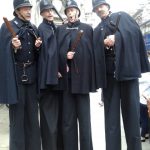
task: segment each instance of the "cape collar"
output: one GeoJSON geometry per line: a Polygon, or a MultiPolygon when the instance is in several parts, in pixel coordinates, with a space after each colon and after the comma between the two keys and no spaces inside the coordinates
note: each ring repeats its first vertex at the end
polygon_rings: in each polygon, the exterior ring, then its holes
{"type": "Polygon", "coordinates": [[[28,26],[32,27],[32,26],[31,22],[27,21],[24,21],[17,17],[15,17],[13,21],[16,25],[17,26],[20,28],[23,26],[28,26]]]}

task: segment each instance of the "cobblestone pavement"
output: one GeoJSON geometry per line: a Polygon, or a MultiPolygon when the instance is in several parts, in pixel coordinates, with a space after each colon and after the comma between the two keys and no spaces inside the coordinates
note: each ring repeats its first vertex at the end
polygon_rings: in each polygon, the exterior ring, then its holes
{"type": "MultiPolygon", "coordinates": [[[[101,106],[99,105],[100,99],[100,92],[96,93],[93,93],[89,96],[91,96],[91,113],[92,129],[93,145],[93,149],[96,150],[105,150],[105,140],[104,125],[103,106],[101,106]]],[[[0,104],[0,150],[8,150],[9,144],[9,131],[8,114],[8,108],[5,106],[1,106],[0,104]]],[[[147,141],[142,143],[143,150],[150,150],[150,144],[148,140],[147,141]]],[[[126,150],[126,146],[124,132],[122,129],[122,150],[126,150]]]]}

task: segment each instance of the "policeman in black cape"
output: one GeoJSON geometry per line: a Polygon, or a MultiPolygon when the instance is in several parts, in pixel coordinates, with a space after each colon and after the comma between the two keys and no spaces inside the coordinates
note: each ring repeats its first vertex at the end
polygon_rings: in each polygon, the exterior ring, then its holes
{"type": "Polygon", "coordinates": [[[30,22],[31,16],[31,12],[32,4],[27,0],[13,0],[14,11],[13,15],[14,13],[15,18],[11,21],[9,27],[4,23],[2,24],[0,34],[0,68],[1,72],[0,77],[0,103],[9,104],[10,129],[10,139],[9,150],[40,150],[41,148],[40,135],[40,131],[38,117],[38,112],[37,89],[37,60],[39,48],[42,42],[38,37],[37,28],[30,22]],[[7,30],[11,28],[14,30],[7,30]]]}
{"type": "Polygon", "coordinates": [[[96,59],[97,72],[96,76],[97,82],[98,87],[102,87],[105,115],[105,124],[106,150],[121,150],[120,112],[120,105],[122,114],[128,150],[141,150],[140,132],[139,119],[139,91],[138,78],[141,77],[141,73],[150,71],[150,68],[145,49],[144,42],[140,29],[138,25],[133,18],[124,12],[110,13],[110,5],[104,0],[93,0],[93,10],[102,20],[94,30],[93,40],[96,59]]]}
{"type": "Polygon", "coordinates": [[[79,125],[80,149],[85,150],[92,150],[93,148],[92,143],[91,132],[90,109],[90,103],[89,92],[95,92],[95,77],[94,56],[92,44],[93,32],[92,27],[84,23],[81,23],[79,19],[81,13],[75,1],[71,0],[72,1],[67,1],[66,6],[64,11],[69,22],[57,28],[57,36],[59,56],[59,70],[62,76],[59,81],[60,81],[60,88],[64,90],[63,93],[63,130],[63,138],[64,150],[78,150],[78,129],[77,120],[79,125]]]}
{"type": "Polygon", "coordinates": [[[41,0],[40,5],[40,13],[43,19],[42,23],[40,24],[38,28],[40,36],[42,40],[42,44],[41,49],[39,54],[38,69],[38,84],[40,95],[39,105],[40,111],[40,122],[41,134],[42,144],[43,150],[57,150],[57,145],[58,121],[59,105],[59,101],[60,93],[57,87],[59,74],[58,76],[58,60],[57,45],[55,33],[56,33],[56,26],[54,23],[54,15],[55,9],[53,5],[47,0],[41,0]]]}

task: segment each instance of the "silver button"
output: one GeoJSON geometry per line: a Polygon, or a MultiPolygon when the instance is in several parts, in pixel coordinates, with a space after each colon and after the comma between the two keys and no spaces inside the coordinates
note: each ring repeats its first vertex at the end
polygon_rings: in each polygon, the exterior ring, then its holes
{"type": "Polygon", "coordinates": [[[28,42],[28,46],[29,45],[32,43],[28,42]]]}
{"type": "Polygon", "coordinates": [[[30,54],[31,54],[30,50],[29,53],[30,54]]]}

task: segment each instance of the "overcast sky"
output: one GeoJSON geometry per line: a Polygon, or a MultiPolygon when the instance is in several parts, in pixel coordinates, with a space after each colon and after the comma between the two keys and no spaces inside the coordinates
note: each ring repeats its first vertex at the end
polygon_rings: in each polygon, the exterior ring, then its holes
{"type": "Polygon", "coordinates": [[[2,1],[2,0],[0,2],[0,25],[3,21],[3,17],[7,17],[8,19],[12,19],[13,15],[12,13],[13,9],[13,0],[6,0],[2,1]]]}
{"type": "Polygon", "coordinates": [[[107,3],[108,1],[111,5],[112,12],[113,11],[117,11],[121,10],[126,11],[134,10],[134,9],[138,8],[139,4],[144,2],[145,1],[147,0],[107,0],[107,3]]]}

